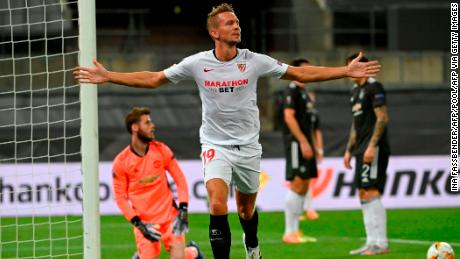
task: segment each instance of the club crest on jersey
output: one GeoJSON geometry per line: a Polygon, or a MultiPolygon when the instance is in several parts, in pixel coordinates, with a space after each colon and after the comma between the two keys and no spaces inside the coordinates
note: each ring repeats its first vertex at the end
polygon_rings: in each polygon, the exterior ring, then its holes
{"type": "Polygon", "coordinates": [[[243,73],[245,71],[246,67],[246,63],[240,63],[238,64],[237,65],[238,69],[243,73]]]}
{"type": "Polygon", "coordinates": [[[291,100],[292,102],[291,97],[292,96],[287,96],[286,98],[286,102],[287,104],[291,104],[291,100]]]}

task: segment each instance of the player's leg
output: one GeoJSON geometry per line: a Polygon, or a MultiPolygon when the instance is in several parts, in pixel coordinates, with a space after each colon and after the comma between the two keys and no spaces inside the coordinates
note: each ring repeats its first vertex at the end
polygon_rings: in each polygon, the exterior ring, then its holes
{"type": "Polygon", "coordinates": [[[227,206],[228,194],[228,184],[220,179],[212,179],[206,182],[206,186],[209,198],[210,214],[209,236],[214,258],[221,258],[225,259],[230,258],[231,237],[231,233],[228,221],[228,210],[227,206]]]}
{"type": "Polygon", "coordinates": [[[303,212],[303,206],[306,193],[308,191],[309,179],[317,175],[316,168],[316,163],[314,159],[309,161],[302,158],[299,143],[293,140],[286,148],[286,179],[291,181],[290,188],[286,193],[285,204],[285,232],[283,236],[283,242],[291,244],[304,243],[310,241],[316,241],[315,239],[304,236],[299,230],[299,220],[300,216],[303,212]]]}
{"type": "Polygon", "coordinates": [[[379,194],[375,188],[371,187],[365,188],[359,188],[359,197],[362,209],[363,217],[363,222],[365,227],[366,237],[366,243],[364,247],[363,246],[364,250],[356,251],[355,255],[361,253],[365,250],[376,245],[377,242],[376,221],[374,217],[374,211],[375,207],[379,194]]]}
{"type": "Polygon", "coordinates": [[[386,211],[382,203],[381,198],[384,188],[386,180],[386,170],[388,163],[389,155],[385,153],[381,153],[377,148],[374,161],[372,162],[369,174],[369,178],[371,187],[365,188],[363,192],[360,192],[360,196],[362,196],[362,200],[368,201],[367,207],[370,218],[373,237],[375,241],[375,245],[368,248],[369,249],[361,254],[370,255],[388,253],[387,228],[386,211]]]}
{"type": "Polygon", "coordinates": [[[247,258],[259,258],[261,257],[259,245],[258,240],[258,227],[259,219],[257,210],[255,208],[255,204],[257,193],[246,194],[236,189],[235,194],[239,219],[239,220],[244,232],[243,239],[245,249],[247,254],[247,258]]]}
{"type": "Polygon", "coordinates": [[[308,189],[304,200],[307,210],[306,217],[310,220],[315,220],[319,218],[319,216],[312,206],[313,199],[312,190],[312,180],[313,180],[318,177],[318,170],[316,157],[312,158],[314,159],[308,160],[307,161],[307,176],[310,181],[308,185],[308,189]]]}
{"type": "Polygon", "coordinates": [[[246,258],[255,259],[262,258],[258,241],[258,213],[255,207],[256,199],[260,184],[260,169],[261,147],[259,143],[251,145],[239,146],[233,148],[231,155],[233,169],[233,182],[235,186],[235,196],[239,220],[244,232],[244,236],[243,240],[246,252],[246,258]]]}
{"type": "Polygon", "coordinates": [[[173,259],[180,259],[187,258],[185,259],[195,258],[193,257],[186,257],[185,248],[185,242],[183,241],[176,241],[170,243],[168,248],[166,248],[166,244],[165,243],[165,248],[168,250],[169,247],[170,258],[173,259]]]}
{"type": "Polygon", "coordinates": [[[364,164],[362,161],[362,155],[357,156],[355,183],[357,183],[359,188],[359,196],[362,207],[363,217],[366,233],[366,243],[362,248],[350,251],[351,254],[364,254],[368,255],[386,253],[388,248],[388,244],[386,236],[386,212],[383,206],[380,198],[386,181],[386,169],[388,162],[388,156],[379,155],[378,148],[374,160],[371,164],[364,164]]]}
{"type": "Polygon", "coordinates": [[[350,254],[354,255],[359,254],[366,250],[369,247],[375,245],[376,241],[373,233],[372,221],[367,199],[366,201],[366,192],[362,186],[369,182],[368,174],[370,169],[369,165],[363,164],[363,154],[361,154],[356,156],[354,184],[359,190],[359,198],[362,210],[363,220],[366,236],[366,243],[362,247],[350,251],[350,254]]]}
{"type": "Polygon", "coordinates": [[[176,242],[171,244],[170,249],[170,258],[173,259],[184,259],[182,258],[189,259],[193,259],[200,258],[199,256],[200,252],[197,247],[191,246],[185,246],[185,242],[176,242]]]}
{"type": "Polygon", "coordinates": [[[384,191],[387,177],[386,173],[389,161],[389,154],[384,152],[380,152],[378,156],[378,171],[376,183],[380,195],[379,198],[380,203],[381,209],[380,207],[381,212],[378,215],[378,233],[377,246],[388,249],[387,228],[387,223],[386,210],[383,206],[381,202],[380,198],[384,191]]]}
{"type": "Polygon", "coordinates": [[[308,241],[302,237],[299,230],[299,218],[303,211],[303,203],[308,187],[309,180],[301,178],[300,176],[296,175],[291,182],[290,188],[287,192],[285,200],[285,231],[283,237],[283,242],[290,244],[304,243],[308,241]]]}
{"type": "Polygon", "coordinates": [[[308,190],[305,196],[304,203],[304,207],[307,211],[308,210],[312,208],[312,192],[310,187],[312,186],[309,186],[308,190]]]}
{"type": "Polygon", "coordinates": [[[162,225],[162,240],[165,248],[170,254],[170,259],[190,259],[203,258],[199,250],[199,248],[194,242],[194,245],[185,246],[185,235],[175,235],[173,232],[173,221],[162,225]]]}
{"type": "Polygon", "coordinates": [[[306,219],[313,220],[317,220],[319,217],[318,213],[316,211],[313,207],[312,205],[313,201],[312,193],[311,182],[310,182],[308,190],[305,196],[304,202],[306,211],[305,216],[301,216],[300,219],[301,221],[306,219]]]}
{"type": "Polygon", "coordinates": [[[297,141],[288,141],[285,146],[286,166],[286,180],[290,182],[290,186],[286,194],[285,201],[285,231],[283,237],[283,242],[288,243],[299,243],[306,242],[299,238],[298,231],[299,217],[302,211],[304,195],[307,189],[308,180],[303,181],[303,180],[299,175],[300,164],[302,163],[300,147],[297,141]]]}
{"type": "Polygon", "coordinates": [[[150,242],[152,241],[146,239],[140,231],[136,228],[134,228],[134,231],[137,249],[139,258],[142,259],[155,259],[159,257],[161,251],[160,242],[150,242]]]}
{"type": "Polygon", "coordinates": [[[301,165],[297,174],[294,178],[291,184],[291,188],[287,198],[286,206],[286,210],[287,214],[286,218],[290,217],[291,222],[293,230],[289,233],[291,234],[286,233],[283,239],[286,243],[295,236],[293,234],[297,233],[297,242],[292,243],[305,242],[317,242],[316,238],[303,234],[303,232],[299,230],[299,225],[300,217],[303,213],[303,203],[309,189],[311,178],[317,177],[317,170],[316,163],[315,159],[307,160],[301,158],[301,165]],[[293,200],[292,197],[294,193],[298,195],[297,199],[302,199],[300,200],[293,200]]]}
{"type": "Polygon", "coordinates": [[[228,219],[228,206],[227,208],[229,186],[232,178],[232,169],[224,154],[225,150],[225,147],[203,145],[202,150],[202,156],[204,167],[204,179],[208,195],[210,212],[209,236],[214,258],[219,258],[226,259],[230,257],[231,235],[228,219]]]}

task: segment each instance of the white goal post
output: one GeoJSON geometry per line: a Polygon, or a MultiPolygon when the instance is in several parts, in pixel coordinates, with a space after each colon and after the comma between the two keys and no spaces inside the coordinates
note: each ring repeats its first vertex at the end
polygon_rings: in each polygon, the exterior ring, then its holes
{"type": "Polygon", "coordinates": [[[99,178],[97,86],[79,83],[73,78],[73,70],[77,65],[92,66],[92,59],[96,56],[95,17],[95,0],[0,0],[0,258],[72,258],[101,259],[99,199],[99,178]]]}
{"type": "MultiPolygon", "coordinates": [[[[100,259],[100,240],[99,195],[99,174],[98,167],[99,159],[98,138],[97,87],[89,84],[82,84],[80,92],[81,108],[81,135],[82,143],[81,147],[82,159],[83,187],[83,213],[84,235],[84,259],[100,259]]],[[[80,55],[79,64],[83,66],[92,66],[92,59],[96,57],[96,31],[95,8],[95,0],[79,0],[79,37],[80,55]]]]}

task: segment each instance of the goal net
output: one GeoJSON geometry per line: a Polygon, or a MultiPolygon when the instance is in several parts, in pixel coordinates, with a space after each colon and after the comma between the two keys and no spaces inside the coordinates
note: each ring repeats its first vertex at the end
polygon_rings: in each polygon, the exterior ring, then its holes
{"type": "Polygon", "coordinates": [[[80,89],[78,83],[73,79],[72,70],[79,62],[79,22],[77,1],[67,0],[0,0],[0,258],[82,258],[84,254],[83,207],[83,187],[81,143],[81,108],[80,89]]]}

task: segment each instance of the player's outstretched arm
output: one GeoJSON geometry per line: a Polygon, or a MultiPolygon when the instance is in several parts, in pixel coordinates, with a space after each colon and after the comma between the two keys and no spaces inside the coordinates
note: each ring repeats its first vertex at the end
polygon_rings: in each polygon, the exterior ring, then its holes
{"type": "Polygon", "coordinates": [[[346,66],[340,67],[329,67],[311,66],[307,66],[295,67],[289,66],[286,72],[281,79],[294,80],[307,83],[308,82],[313,82],[330,80],[337,79],[345,77],[368,77],[375,76],[380,70],[380,65],[378,61],[359,62],[362,56],[361,51],[360,54],[346,66]]]}
{"type": "Polygon", "coordinates": [[[74,70],[74,77],[81,83],[87,83],[100,84],[109,82],[111,83],[123,85],[131,87],[146,88],[156,88],[160,86],[169,82],[169,81],[164,74],[163,71],[159,72],[152,72],[144,71],[140,72],[122,73],[109,71],[100,63],[94,58],[93,63],[96,67],[76,67],[74,70]]]}

